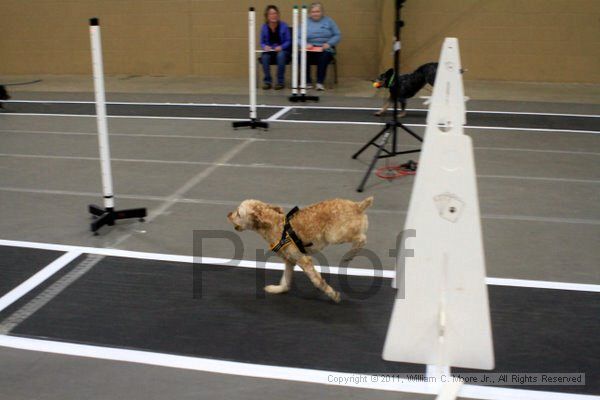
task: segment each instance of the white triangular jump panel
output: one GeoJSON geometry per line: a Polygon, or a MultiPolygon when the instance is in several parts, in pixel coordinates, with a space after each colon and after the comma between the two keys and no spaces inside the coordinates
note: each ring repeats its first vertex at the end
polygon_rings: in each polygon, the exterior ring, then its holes
{"type": "Polygon", "coordinates": [[[485,267],[475,169],[471,139],[462,132],[466,121],[464,97],[458,39],[446,38],[443,46],[428,114],[426,131],[404,231],[413,230],[416,236],[407,240],[405,247],[414,251],[414,256],[406,258],[404,272],[397,275],[396,284],[404,286],[405,299],[396,298],[384,347],[383,359],[393,361],[484,369],[494,369],[494,359],[487,290],[485,282],[485,267]]]}

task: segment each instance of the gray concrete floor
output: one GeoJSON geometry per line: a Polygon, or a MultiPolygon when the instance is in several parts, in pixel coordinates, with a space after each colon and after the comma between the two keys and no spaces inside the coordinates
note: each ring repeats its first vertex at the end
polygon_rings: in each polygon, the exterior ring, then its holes
{"type": "Polygon", "coordinates": [[[151,400],[174,399],[182,400],[229,399],[261,400],[268,399],[280,399],[301,400],[309,398],[320,399],[387,400],[427,400],[435,398],[429,395],[360,389],[338,386],[322,385],[289,381],[271,380],[159,367],[68,356],[0,348],[0,356],[3,366],[0,376],[0,396],[4,399],[16,400],[95,399],[144,399],[151,400]]]}
{"type": "MultiPolygon", "coordinates": [[[[395,247],[396,234],[402,229],[412,185],[412,177],[388,183],[372,176],[364,195],[354,192],[372,152],[354,161],[349,156],[379,130],[374,126],[273,123],[269,133],[231,129],[230,122],[110,118],[111,144],[118,207],[147,206],[152,216],[147,223],[124,222],[94,238],[88,231],[87,204],[100,202],[100,176],[94,118],[68,117],[14,116],[0,116],[0,238],[91,246],[110,246],[126,235],[117,248],[173,254],[192,254],[192,234],[195,229],[231,229],[224,215],[243,199],[252,197],[287,206],[304,205],[331,197],[359,199],[374,194],[376,202],[370,212],[369,246],[381,259],[385,269],[394,266],[388,250],[395,247]],[[183,193],[177,191],[193,180],[197,182],[183,193]]],[[[600,141],[597,135],[565,133],[470,129],[466,132],[474,141],[487,264],[487,276],[600,284],[600,252],[596,249],[600,230],[600,141]]],[[[0,382],[4,398],[68,399],[74,393],[83,398],[290,398],[367,398],[424,399],[429,397],[219,375],[12,350],[0,349],[3,365],[0,382]]],[[[580,86],[583,95],[577,99],[575,88],[567,92],[570,102],[552,102],[565,86],[545,87],[536,97],[529,86],[476,85],[476,97],[467,105],[471,109],[589,113],[600,114],[597,87],[580,86]]],[[[128,80],[109,100],[246,103],[241,87],[234,85],[220,92],[210,83],[198,90],[184,90],[192,81],[152,78],[128,80]]],[[[14,98],[63,99],[91,99],[86,80],[47,77],[42,86],[14,87],[14,98]]],[[[324,93],[322,105],[376,107],[381,100],[358,91],[338,89],[324,93]]],[[[229,242],[211,241],[204,246],[204,255],[228,258],[233,254],[229,242]]],[[[243,232],[244,258],[254,259],[256,249],[266,248],[256,235],[243,232]]],[[[347,247],[331,248],[325,254],[330,264],[336,266],[347,247]]],[[[261,93],[260,103],[288,105],[284,97],[261,93]]],[[[109,80],[109,90],[121,83],[117,77],[109,80]]],[[[413,145],[413,139],[402,136],[402,145],[413,145]]],[[[367,267],[359,259],[350,266],[367,267]]]]}

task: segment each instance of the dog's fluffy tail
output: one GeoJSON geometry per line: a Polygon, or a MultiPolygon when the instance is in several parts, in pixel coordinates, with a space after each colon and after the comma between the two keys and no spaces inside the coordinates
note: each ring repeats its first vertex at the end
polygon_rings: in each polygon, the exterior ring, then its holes
{"type": "Polygon", "coordinates": [[[375,197],[371,196],[362,201],[357,203],[359,208],[361,212],[363,212],[373,204],[374,198],[375,197]]]}

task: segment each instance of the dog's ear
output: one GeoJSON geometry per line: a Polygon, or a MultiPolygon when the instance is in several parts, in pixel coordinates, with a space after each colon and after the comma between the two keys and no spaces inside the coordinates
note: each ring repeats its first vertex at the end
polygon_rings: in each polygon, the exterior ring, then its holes
{"type": "Polygon", "coordinates": [[[267,207],[276,212],[280,214],[283,214],[284,212],[283,208],[280,207],[275,205],[270,204],[266,204],[267,207]]]}
{"type": "Polygon", "coordinates": [[[260,205],[253,208],[251,215],[252,221],[255,229],[269,229],[273,226],[272,222],[268,218],[266,212],[266,208],[268,208],[268,205],[260,205]]]}
{"type": "Polygon", "coordinates": [[[384,74],[384,75],[389,77],[390,76],[393,74],[394,70],[393,68],[389,68],[384,74]]]}

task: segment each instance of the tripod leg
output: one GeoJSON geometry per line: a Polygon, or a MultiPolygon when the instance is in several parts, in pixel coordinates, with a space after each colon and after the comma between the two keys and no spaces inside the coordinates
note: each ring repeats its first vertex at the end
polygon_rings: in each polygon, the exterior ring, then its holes
{"type": "Polygon", "coordinates": [[[419,135],[404,125],[400,123],[398,123],[398,126],[405,131],[415,138],[421,142],[423,142],[423,138],[419,135]]]}
{"type": "Polygon", "coordinates": [[[388,130],[389,127],[387,123],[386,126],[375,136],[368,142],[359,150],[352,156],[352,159],[356,159],[367,147],[371,145],[388,130]]]}
{"type": "Polygon", "coordinates": [[[380,155],[384,147],[387,143],[391,133],[389,130],[381,133],[386,133],[382,139],[382,143],[376,147],[378,148],[372,160],[370,165],[359,186],[357,189],[357,192],[363,192],[366,183],[372,172],[377,161],[380,157],[380,155]]]}

